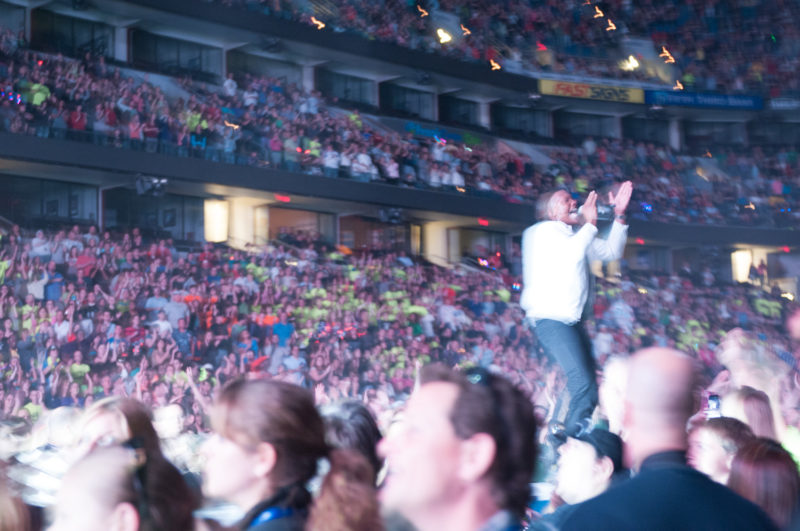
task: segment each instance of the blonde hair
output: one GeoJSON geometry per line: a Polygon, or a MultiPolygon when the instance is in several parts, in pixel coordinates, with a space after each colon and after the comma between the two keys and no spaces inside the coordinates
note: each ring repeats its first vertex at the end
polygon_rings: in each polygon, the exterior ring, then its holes
{"type": "Polygon", "coordinates": [[[745,386],[730,393],[723,398],[723,413],[739,420],[748,425],[756,436],[775,440],[777,437],[772,408],[768,395],[762,391],[745,386]]]}

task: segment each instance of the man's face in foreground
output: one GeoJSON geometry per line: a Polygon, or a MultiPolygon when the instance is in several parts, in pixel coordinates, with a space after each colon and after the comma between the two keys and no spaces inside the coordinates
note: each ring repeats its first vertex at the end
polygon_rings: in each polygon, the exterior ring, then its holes
{"type": "Polygon", "coordinates": [[[388,467],[387,477],[380,493],[381,501],[385,509],[399,512],[410,519],[434,506],[440,506],[457,495],[463,486],[459,473],[462,440],[457,437],[449,417],[458,395],[458,387],[453,383],[435,382],[422,385],[409,399],[403,420],[378,446],[379,453],[386,458],[388,467]]]}

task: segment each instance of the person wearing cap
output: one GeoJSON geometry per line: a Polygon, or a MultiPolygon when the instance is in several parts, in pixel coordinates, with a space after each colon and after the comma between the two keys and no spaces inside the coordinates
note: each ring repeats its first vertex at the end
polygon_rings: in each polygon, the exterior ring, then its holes
{"type": "Polygon", "coordinates": [[[577,505],[606,491],[612,484],[627,478],[628,474],[623,464],[623,443],[619,436],[603,429],[594,430],[571,437],[559,448],[558,471],[554,493],[565,503],[552,512],[533,522],[528,530],[545,531],[560,529],[561,525],[577,505]]]}

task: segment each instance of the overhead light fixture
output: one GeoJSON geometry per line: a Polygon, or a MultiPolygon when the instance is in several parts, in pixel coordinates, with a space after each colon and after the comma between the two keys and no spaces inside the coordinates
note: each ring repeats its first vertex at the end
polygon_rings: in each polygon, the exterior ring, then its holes
{"type": "Polygon", "coordinates": [[[640,64],[634,55],[630,55],[627,59],[621,61],[619,65],[621,70],[626,71],[633,71],[639,68],[640,64]]]}
{"type": "Polygon", "coordinates": [[[136,176],[135,184],[137,193],[139,195],[145,196],[160,197],[164,195],[168,181],[166,178],[140,175],[142,174],[136,176]]]}

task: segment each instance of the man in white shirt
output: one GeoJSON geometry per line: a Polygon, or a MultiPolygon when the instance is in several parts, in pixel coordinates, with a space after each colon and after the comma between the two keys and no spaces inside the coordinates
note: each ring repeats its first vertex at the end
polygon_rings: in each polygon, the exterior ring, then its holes
{"type": "MultiPolygon", "coordinates": [[[[254,84],[251,84],[248,88],[243,94],[243,101],[245,107],[249,107],[256,104],[258,100],[258,93],[255,89],[254,84]]],[[[234,93],[235,95],[235,88],[234,93]]]]}
{"type": "Polygon", "coordinates": [[[64,312],[61,310],[57,310],[52,324],[56,339],[57,342],[61,343],[65,342],[69,334],[71,328],[72,320],[66,320],[64,312]]]}
{"type": "Polygon", "coordinates": [[[456,164],[452,164],[449,168],[449,171],[446,171],[445,176],[442,183],[444,186],[457,187],[465,187],[465,182],[463,177],[459,171],[456,164]]]}
{"type": "Polygon", "coordinates": [[[429,186],[436,188],[440,188],[442,184],[442,178],[443,174],[439,163],[433,163],[430,170],[429,175],[429,180],[428,182],[429,186]]]}
{"type": "Polygon", "coordinates": [[[431,149],[431,153],[432,157],[435,162],[443,162],[445,150],[445,146],[437,142],[433,145],[431,149]]]}
{"type": "Polygon", "coordinates": [[[385,178],[391,182],[396,182],[399,178],[399,166],[397,162],[392,157],[388,156],[383,159],[383,165],[385,176],[385,178]]]}
{"type": "Polygon", "coordinates": [[[307,100],[308,109],[308,113],[314,115],[318,114],[319,110],[319,102],[320,104],[319,96],[319,92],[313,90],[307,100]]]}
{"type": "Polygon", "coordinates": [[[228,72],[227,78],[223,84],[223,92],[225,96],[230,97],[234,97],[236,94],[238,88],[238,84],[236,82],[233,78],[233,74],[228,72]]]}
{"type": "Polygon", "coordinates": [[[163,337],[173,334],[172,333],[173,328],[171,324],[167,319],[167,316],[164,310],[159,310],[157,320],[151,322],[150,324],[155,327],[158,336],[163,337]]]}
{"type": "MultiPolygon", "coordinates": [[[[172,329],[178,328],[178,321],[181,319],[189,320],[190,314],[188,306],[183,300],[183,294],[178,291],[174,291],[171,297],[171,301],[165,304],[161,309],[165,314],[172,329]]],[[[172,330],[169,331],[171,334],[172,330]]]]}
{"type": "Polygon", "coordinates": [[[363,182],[369,182],[371,178],[372,164],[372,160],[362,147],[354,160],[352,166],[352,173],[355,180],[363,182]]]}
{"type": "Polygon", "coordinates": [[[589,284],[588,260],[612,261],[622,257],[627,233],[624,216],[632,191],[632,183],[628,181],[621,185],[616,195],[609,194],[609,201],[613,206],[616,218],[606,240],[597,238],[597,194],[592,190],[579,212],[576,201],[564,190],[558,190],[542,200],[540,215],[545,219],[525,230],[522,241],[522,258],[524,287],[520,302],[530,321],[534,323],[536,334],[545,351],[561,365],[566,375],[570,402],[564,423],[566,436],[578,435],[589,428],[589,421],[598,399],[594,360],[591,353],[591,345],[581,323],[581,316],[588,298],[589,284]]]}
{"type": "Polygon", "coordinates": [[[31,250],[29,253],[30,258],[39,257],[44,262],[49,261],[52,247],[49,239],[45,237],[43,230],[38,230],[31,242],[31,250]]]}
{"type": "Polygon", "coordinates": [[[582,145],[584,152],[588,155],[592,155],[596,152],[597,146],[595,142],[592,137],[587,137],[584,141],[582,145]]]}
{"type": "Polygon", "coordinates": [[[327,177],[334,178],[338,176],[340,161],[340,153],[333,148],[332,144],[327,143],[322,157],[323,163],[323,174],[327,177]]]}

